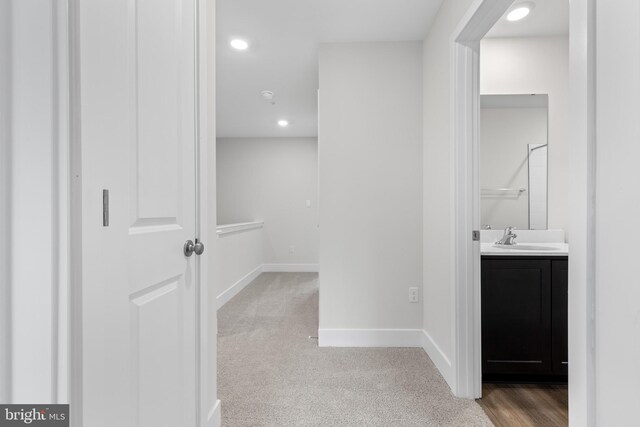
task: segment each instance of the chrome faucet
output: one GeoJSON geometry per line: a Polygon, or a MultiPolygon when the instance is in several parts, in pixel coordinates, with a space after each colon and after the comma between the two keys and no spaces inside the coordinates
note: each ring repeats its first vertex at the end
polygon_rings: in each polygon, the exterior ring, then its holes
{"type": "Polygon", "coordinates": [[[494,243],[497,245],[516,245],[515,238],[518,236],[512,232],[513,228],[514,227],[508,227],[504,230],[504,234],[502,238],[496,242],[494,243]]]}

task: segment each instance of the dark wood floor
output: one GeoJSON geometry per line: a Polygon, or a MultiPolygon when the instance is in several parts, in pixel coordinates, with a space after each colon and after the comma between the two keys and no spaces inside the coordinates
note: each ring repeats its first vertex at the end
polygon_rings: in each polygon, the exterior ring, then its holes
{"type": "Polygon", "coordinates": [[[483,384],[483,398],[477,401],[494,424],[498,427],[547,427],[568,426],[568,390],[566,385],[500,384],[483,384]]]}

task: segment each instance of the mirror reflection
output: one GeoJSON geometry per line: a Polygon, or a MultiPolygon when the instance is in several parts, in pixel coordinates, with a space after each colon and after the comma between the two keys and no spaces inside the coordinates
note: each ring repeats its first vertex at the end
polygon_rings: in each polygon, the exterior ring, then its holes
{"type": "Polygon", "coordinates": [[[548,94],[536,94],[532,95],[481,95],[480,136],[481,223],[484,229],[502,229],[511,226],[521,229],[547,229],[548,170],[548,94]]]}

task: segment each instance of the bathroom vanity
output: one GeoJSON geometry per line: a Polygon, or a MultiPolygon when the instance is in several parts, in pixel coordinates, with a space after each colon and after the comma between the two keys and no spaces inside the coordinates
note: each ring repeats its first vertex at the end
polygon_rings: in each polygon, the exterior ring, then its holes
{"type": "Polygon", "coordinates": [[[566,382],[568,372],[567,328],[568,322],[568,247],[563,230],[549,229],[549,222],[557,224],[565,222],[556,210],[549,212],[549,190],[557,191],[556,183],[549,180],[548,167],[550,153],[548,136],[549,98],[548,94],[482,94],[481,99],[480,178],[481,256],[481,332],[483,381],[526,382],[566,382]]]}
{"type": "Polygon", "coordinates": [[[566,382],[568,370],[567,330],[568,278],[568,246],[563,243],[545,243],[517,244],[512,247],[499,247],[490,243],[483,243],[481,268],[482,358],[483,381],[530,382],[566,382]]]}

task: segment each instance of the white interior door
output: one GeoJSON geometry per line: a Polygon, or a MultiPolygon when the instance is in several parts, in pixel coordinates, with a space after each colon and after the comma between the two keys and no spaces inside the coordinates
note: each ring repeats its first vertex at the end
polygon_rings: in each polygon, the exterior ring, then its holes
{"type": "Polygon", "coordinates": [[[83,0],[77,2],[78,53],[76,66],[79,88],[79,131],[81,147],[82,211],[82,426],[102,426],[184,427],[196,425],[196,256],[186,257],[182,251],[185,241],[196,238],[196,159],[195,0],[83,0]],[[103,216],[104,206],[103,190],[108,190],[108,226],[103,216]]]}

